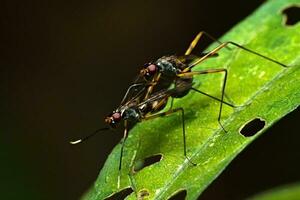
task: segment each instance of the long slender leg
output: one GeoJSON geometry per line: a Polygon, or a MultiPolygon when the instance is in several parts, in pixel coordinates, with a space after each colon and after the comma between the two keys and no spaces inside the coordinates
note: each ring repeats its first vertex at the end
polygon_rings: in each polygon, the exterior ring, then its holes
{"type": "Polygon", "coordinates": [[[130,167],[130,171],[129,169],[128,175],[130,182],[130,184],[135,194],[136,198],[138,198],[137,188],[136,186],[136,182],[133,175],[134,175],[134,164],[136,160],[137,152],[139,151],[141,144],[141,140],[139,137],[138,146],[134,152],[134,154],[131,160],[130,167]]]}
{"type": "MultiPolygon", "coordinates": [[[[204,92],[195,88],[191,88],[191,90],[195,91],[206,96],[211,98],[215,100],[225,104],[233,108],[239,107],[237,106],[232,104],[225,101],[222,102],[221,99],[218,98],[204,92]]],[[[224,93],[224,98],[226,96],[224,93]]]]}
{"type": "Polygon", "coordinates": [[[204,31],[200,31],[196,36],[194,39],[190,44],[189,48],[186,50],[185,55],[190,55],[193,50],[198,43],[200,39],[203,35],[207,37],[211,40],[215,42],[218,42],[221,46],[222,42],[218,40],[209,34],[204,31]]]}
{"type": "Polygon", "coordinates": [[[184,152],[184,156],[189,162],[190,163],[195,166],[196,166],[196,164],[192,162],[188,156],[187,157],[186,144],[186,140],[185,127],[184,110],[184,109],[180,107],[180,108],[171,109],[165,112],[163,112],[151,115],[145,117],[144,120],[154,119],[154,118],[166,116],[177,112],[181,112],[182,120],[182,130],[183,138],[184,152]]]}
{"type": "MultiPolygon", "coordinates": [[[[221,122],[222,107],[223,107],[224,100],[224,96],[225,90],[227,79],[227,69],[222,68],[220,69],[211,69],[199,71],[188,72],[177,75],[180,77],[183,77],[188,76],[186,77],[197,75],[209,74],[218,73],[224,73],[224,77],[222,87],[222,92],[220,102],[220,108],[218,116],[218,122],[222,129],[226,132],[227,132],[223,126],[221,122]]],[[[209,96],[215,99],[217,99],[211,96],[209,96]]],[[[198,90],[192,89],[196,91],[198,90]]],[[[229,104],[227,103],[226,103],[227,105],[229,104]]]]}
{"type": "Polygon", "coordinates": [[[151,82],[150,85],[147,89],[147,91],[145,95],[144,100],[147,99],[152,92],[154,87],[158,82],[161,76],[161,73],[158,73],[158,75],[157,73],[151,82]]]}
{"type": "Polygon", "coordinates": [[[283,67],[287,68],[288,66],[278,61],[268,57],[252,50],[245,47],[234,42],[230,41],[228,42],[227,43],[227,44],[231,44],[248,52],[263,58],[279,65],[283,67]]]}
{"type": "Polygon", "coordinates": [[[124,122],[124,131],[123,138],[121,142],[122,142],[121,145],[120,157],[119,161],[119,165],[118,172],[119,170],[118,177],[118,188],[120,188],[121,173],[122,165],[122,161],[123,153],[125,142],[127,138],[128,128],[128,123],[126,119],[124,122]]]}
{"type": "Polygon", "coordinates": [[[174,98],[172,96],[171,99],[170,108],[167,110],[171,110],[173,108],[174,98]]]}
{"type": "Polygon", "coordinates": [[[289,67],[288,66],[280,62],[268,57],[254,51],[240,45],[236,43],[229,41],[230,42],[226,42],[220,45],[205,55],[189,65],[188,67],[183,70],[183,72],[187,72],[192,68],[206,59],[214,54],[215,54],[221,49],[225,47],[230,44],[242,49],[248,52],[258,56],[265,59],[269,61],[277,64],[281,66],[287,68],[285,67],[289,67]]]}

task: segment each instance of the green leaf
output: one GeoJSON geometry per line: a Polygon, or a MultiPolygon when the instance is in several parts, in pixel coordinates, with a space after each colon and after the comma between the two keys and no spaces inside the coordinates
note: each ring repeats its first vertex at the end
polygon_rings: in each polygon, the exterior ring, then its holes
{"type": "Polygon", "coordinates": [[[300,186],[299,182],[294,184],[283,186],[281,186],[277,188],[273,189],[270,190],[254,196],[248,199],[249,200],[279,200],[277,199],[284,200],[299,200],[300,194],[300,186]]]}
{"type": "MultiPolygon", "coordinates": [[[[135,199],[142,193],[147,193],[145,199],[166,199],[183,189],[187,191],[187,199],[196,199],[204,190],[244,148],[281,118],[296,108],[300,102],[300,23],[293,26],[287,27],[283,24],[284,18],[281,12],[286,7],[300,2],[297,0],[270,0],[221,38],[222,41],[233,41],[258,52],[291,66],[289,68],[285,68],[237,48],[231,46],[232,50],[222,49],[217,58],[211,58],[197,66],[194,70],[218,68],[228,68],[228,79],[226,89],[227,100],[241,106],[234,109],[225,105],[223,106],[222,123],[228,132],[224,132],[217,122],[219,103],[198,93],[191,92],[183,98],[175,100],[174,107],[183,107],[185,111],[186,134],[188,155],[198,166],[193,166],[183,157],[183,150],[182,127],[180,115],[176,114],[166,117],[140,123],[131,130],[125,145],[121,180],[121,184],[118,189],[118,172],[120,145],[116,146],[108,158],[94,185],[83,198],[87,200],[100,200],[112,195],[130,186],[135,192],[125,199],[135,199]],[[238,132],[243,125],[256,117],[265,120],[266,126],[258,133],[251,137],[245,137],[238,132]],[[162,160],[133,174],[132,167],[135,163],[148,157],[162,153],[162,160]]],[[[194,81],[197,88],[217,97],[221,96],[221,84],[224,77],[220,74],[196,76],[194,81]]]]}

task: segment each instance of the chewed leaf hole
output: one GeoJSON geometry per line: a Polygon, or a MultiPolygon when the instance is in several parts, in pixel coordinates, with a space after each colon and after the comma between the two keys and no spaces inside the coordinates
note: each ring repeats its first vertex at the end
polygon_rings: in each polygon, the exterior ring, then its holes
{"type": "Polygon", "coordinates": [[[266,124],[266,121],[260,118],[257,118],[253,119],[242,126],[239,132],[244,136],[247,137],[253,136],[254,135],[264,128],[266,124]]]}
{"type": "Polygon", "coordinates": [[[176,193],[167,200],[184,200],[187,195],[187,191],[186,190],[182,190],[176,193]]]}
{"type": "Polygon", "coordinates": [[[292,6],[290,7],[289,7],[283,10],[282,12],[285,16],[285,25],[290,25],[288,26],[294,25],[300,21],[300,6],[292,6]]]}
{"type": "Polygon", "coordinates": [[[145,189],[141,190],[138,192],[138,200],[142,200],[150,195],[149,191],[145,189]]]}
{"type": "Polygon", "coordinates": [[[114,200],[119,199],[117,200],[122,200],[126,198],[128,196],[133,192],[132,188],[126,188],[126,189],[119,191],[121,192],[116,193],[113,195],[106,198],[104,199],[107,200],[114,200]]]}
{"type": "Polygon", "coordinates": [[[146,158],[142,160],[139,160],[135,163],[134,168],[134,172],[137,172],[148,166],[153,165],[153,164],[158,162],[161,161],[162,157],[162,155],[160,154],[156,155],[154,155],[146,158]]]}

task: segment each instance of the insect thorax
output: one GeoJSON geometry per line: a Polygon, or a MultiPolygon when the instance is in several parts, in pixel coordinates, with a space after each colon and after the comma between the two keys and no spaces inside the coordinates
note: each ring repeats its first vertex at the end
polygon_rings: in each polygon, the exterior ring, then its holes
{"type": "Polygon", "coordinates": [[[184,68],[184,64],[178,60],[176,56],[165,56],[158,59],[155,64],[156,64],[160,72],[165,76],[171,77],[175,77],[177,73],[178,73],[184,68]]]}
{"type": "Polygon", "coordinates": [[[137,108],[128,108],[124,110],[122,114],[122,117],[123,119],[135,122],[136,121],[140,121],[141,117],[140,113],[139,113],[137,108]]]}

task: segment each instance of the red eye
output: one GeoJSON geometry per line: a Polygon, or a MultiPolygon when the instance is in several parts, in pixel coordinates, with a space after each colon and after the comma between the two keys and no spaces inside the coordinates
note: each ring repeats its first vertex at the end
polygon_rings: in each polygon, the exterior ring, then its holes
{"type": "Polygon", "coordinates": [[[121,119],[122,118],[120,113],[118,112],[114,113],[112,115],[113,120],[116,122],[120,121],[121,119]]]}
{"type": "Polygon", "coordinates": [[[157,70],[157,66],[153,64],[151,64],[147,67],[148,71],[149,74],[154,74],[157,70]]]}

